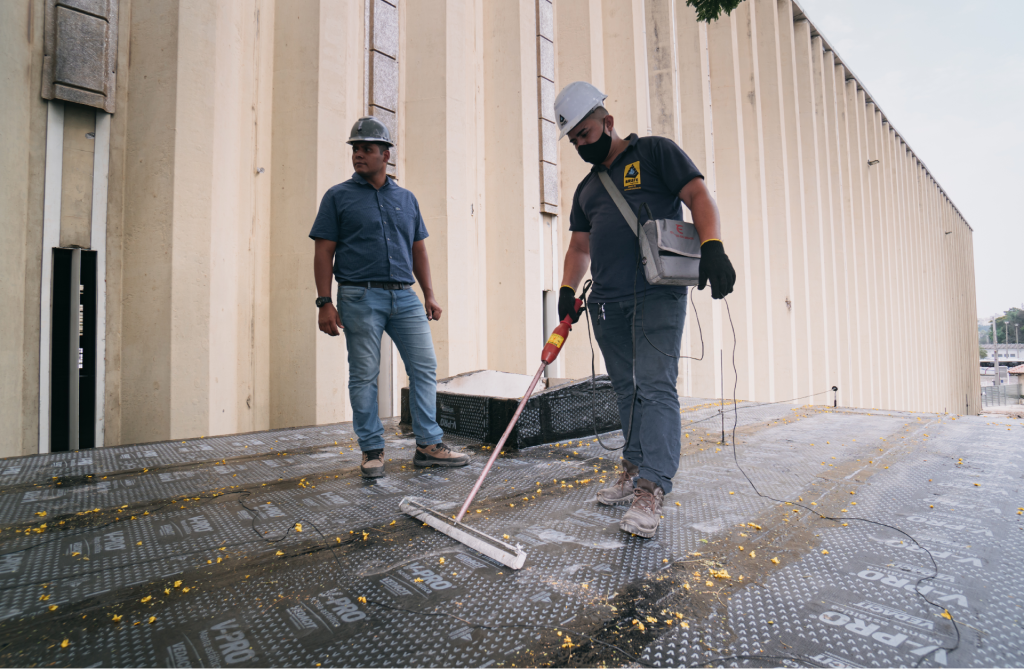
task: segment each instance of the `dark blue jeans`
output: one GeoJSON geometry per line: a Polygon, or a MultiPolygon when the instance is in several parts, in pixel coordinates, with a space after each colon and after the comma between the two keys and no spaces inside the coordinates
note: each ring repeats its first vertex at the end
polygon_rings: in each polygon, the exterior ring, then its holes
{"type": "Polygon", "coordinates": [[[636,399],[633,403],[634,383],[632,323],[634,311],[634,300],[589,304],[594,331],[616,394],[624,436],[629,431],[631,408],[633,417],[633,430],[622,454],[625,459],[639,466],[639,476],[661,486],[667,495],[672,489],[672,479],[679,466],[681,442],[680,406],[676,387],[680,349],[687,304],[687,294],[656,290],[637,298],[635,323],[636,361],[636,399]]]}

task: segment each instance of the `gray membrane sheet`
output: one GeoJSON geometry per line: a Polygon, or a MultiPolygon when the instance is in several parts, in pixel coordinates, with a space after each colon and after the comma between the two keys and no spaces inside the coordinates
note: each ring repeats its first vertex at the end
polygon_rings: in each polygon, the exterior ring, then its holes
{"type": "MultiPolygon", "coordinates": [[[[1024,420],[750,404],[727,407],[728,444],[722,444],[720,410],[715,402],[685,398],[680,466],[655,539],[625,535],[617,527],[626,507],[597,505],[594,493],[614,480],[618,455],[589,438],[502,454],[471,510],[469,524],[526,548],[526,566],[516,573],[398,512],[400,498],[413,494],[452,514],[477,478],[491,446],[454,441],[474,459],[462,470],[417,469],[410,462],[416,445],[406,427],[387,423],[386,478],[364,482],[350,423],[0,460],[0,664],[7,666],[674,666],[1024,666],[1024,516],[1024,420]],[[757,494],[734,462],[730,431],[735,417],[738,461],[765,498],[757,494]]],[[[621,444],[621,433],[602,436],[611,445],[621,444]]]]}

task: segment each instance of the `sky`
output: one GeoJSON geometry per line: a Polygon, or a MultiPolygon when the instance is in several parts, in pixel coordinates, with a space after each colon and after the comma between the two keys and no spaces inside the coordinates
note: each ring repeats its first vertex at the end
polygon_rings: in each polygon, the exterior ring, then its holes
{"type": "Polygon", "coordinates": [[[993,0],[983,3],[948,0],[796,0],[810,20],[871,95],[892,125],[927,167],[973,230],[978,317],[987,317],[1013,307],[1024,308],[1024,34],[1024,0],[993,0]]]}

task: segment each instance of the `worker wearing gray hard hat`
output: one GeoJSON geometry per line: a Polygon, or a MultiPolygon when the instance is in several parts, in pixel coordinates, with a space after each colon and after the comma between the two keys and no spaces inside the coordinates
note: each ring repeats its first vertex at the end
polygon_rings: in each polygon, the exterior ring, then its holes
{"type": "Polygon", "coordinates": [[[687,303],[686,286],[649,284],[639,262],[638,238],[611,195],[616,189],[634,213],[647,204],[652,219],[683,220],[681,202],[688,207],[701,242],[699,290],[710,284],[713,298],[720,299],[732,291],[736,275],[722,245],[718,209],[695,165],[673,140],[661,137],[618,136],[612,115],[603,106],[607,96],[587,82],[574,82],[565,87],[555,99],[555,118],[562,137],[567,136],[582,159],[594,166],[575,190],[570,217],[571,240],[565,257],[558,318],[571,314],[575,320],[575,290],[589,268],[592,275],[592,291],[588,300],[590,318],[616,394],[622,425],[630,440],[624,446],[620,473],[615,484],[598,492],[597,499],[601,504],[631,504],[619,526],[624,531],[651,538],[659,527],[663,496],[672,490],[672,479],[679,466],[681,430],[677,389],[678,361],[687,303]],[[600,172],[607,172],[611,183],[604,183],[600,172]]]}
{"type": "Polygon", "coordinates": [[[401,355],[410,379],[410,406],[417,447],[412,463],[419,467],[437,466],[458,467],[468,464],[468,456],[454,451],[442,442],[443,433],[436,420],[436,360],[428,321],[440,319],[442,310],[434,296],[425,241],[428,234],[415,196],[386,176],[392,141],[387,127],[375,117],[362,117],[354,124],[347,144],[351,144],[354,173],[350,179],[327,190],[309,236],[315,240],[314,266],[320,331],[335,337],[344,330],[349,362],[349,395],[353,413],[353,424],[363,456],[360,470],[365,477],[374,478],[384,476],[384,428],[378,416],[377,393],[382,334],[387,331],[401,355]],[[338,306],[331,303],[331,274],[338,281],[338,306]],[[410,288],[418,280],[424,296],[424,305],[410,288]]]}

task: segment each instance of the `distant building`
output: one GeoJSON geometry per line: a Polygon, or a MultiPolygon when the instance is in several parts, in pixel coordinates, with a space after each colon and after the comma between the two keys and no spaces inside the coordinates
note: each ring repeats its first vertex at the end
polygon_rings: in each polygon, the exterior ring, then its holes
{"type": "Polygon", "coordinates": [[[1024,362],[1024,344],[999,344],[998,346],[993,344],[981,344],[981,348],[985,350],[988,355],[984,360],[987,362],[993,361],[997,350],[999,360],[1020,361],[1024,362]]]}

